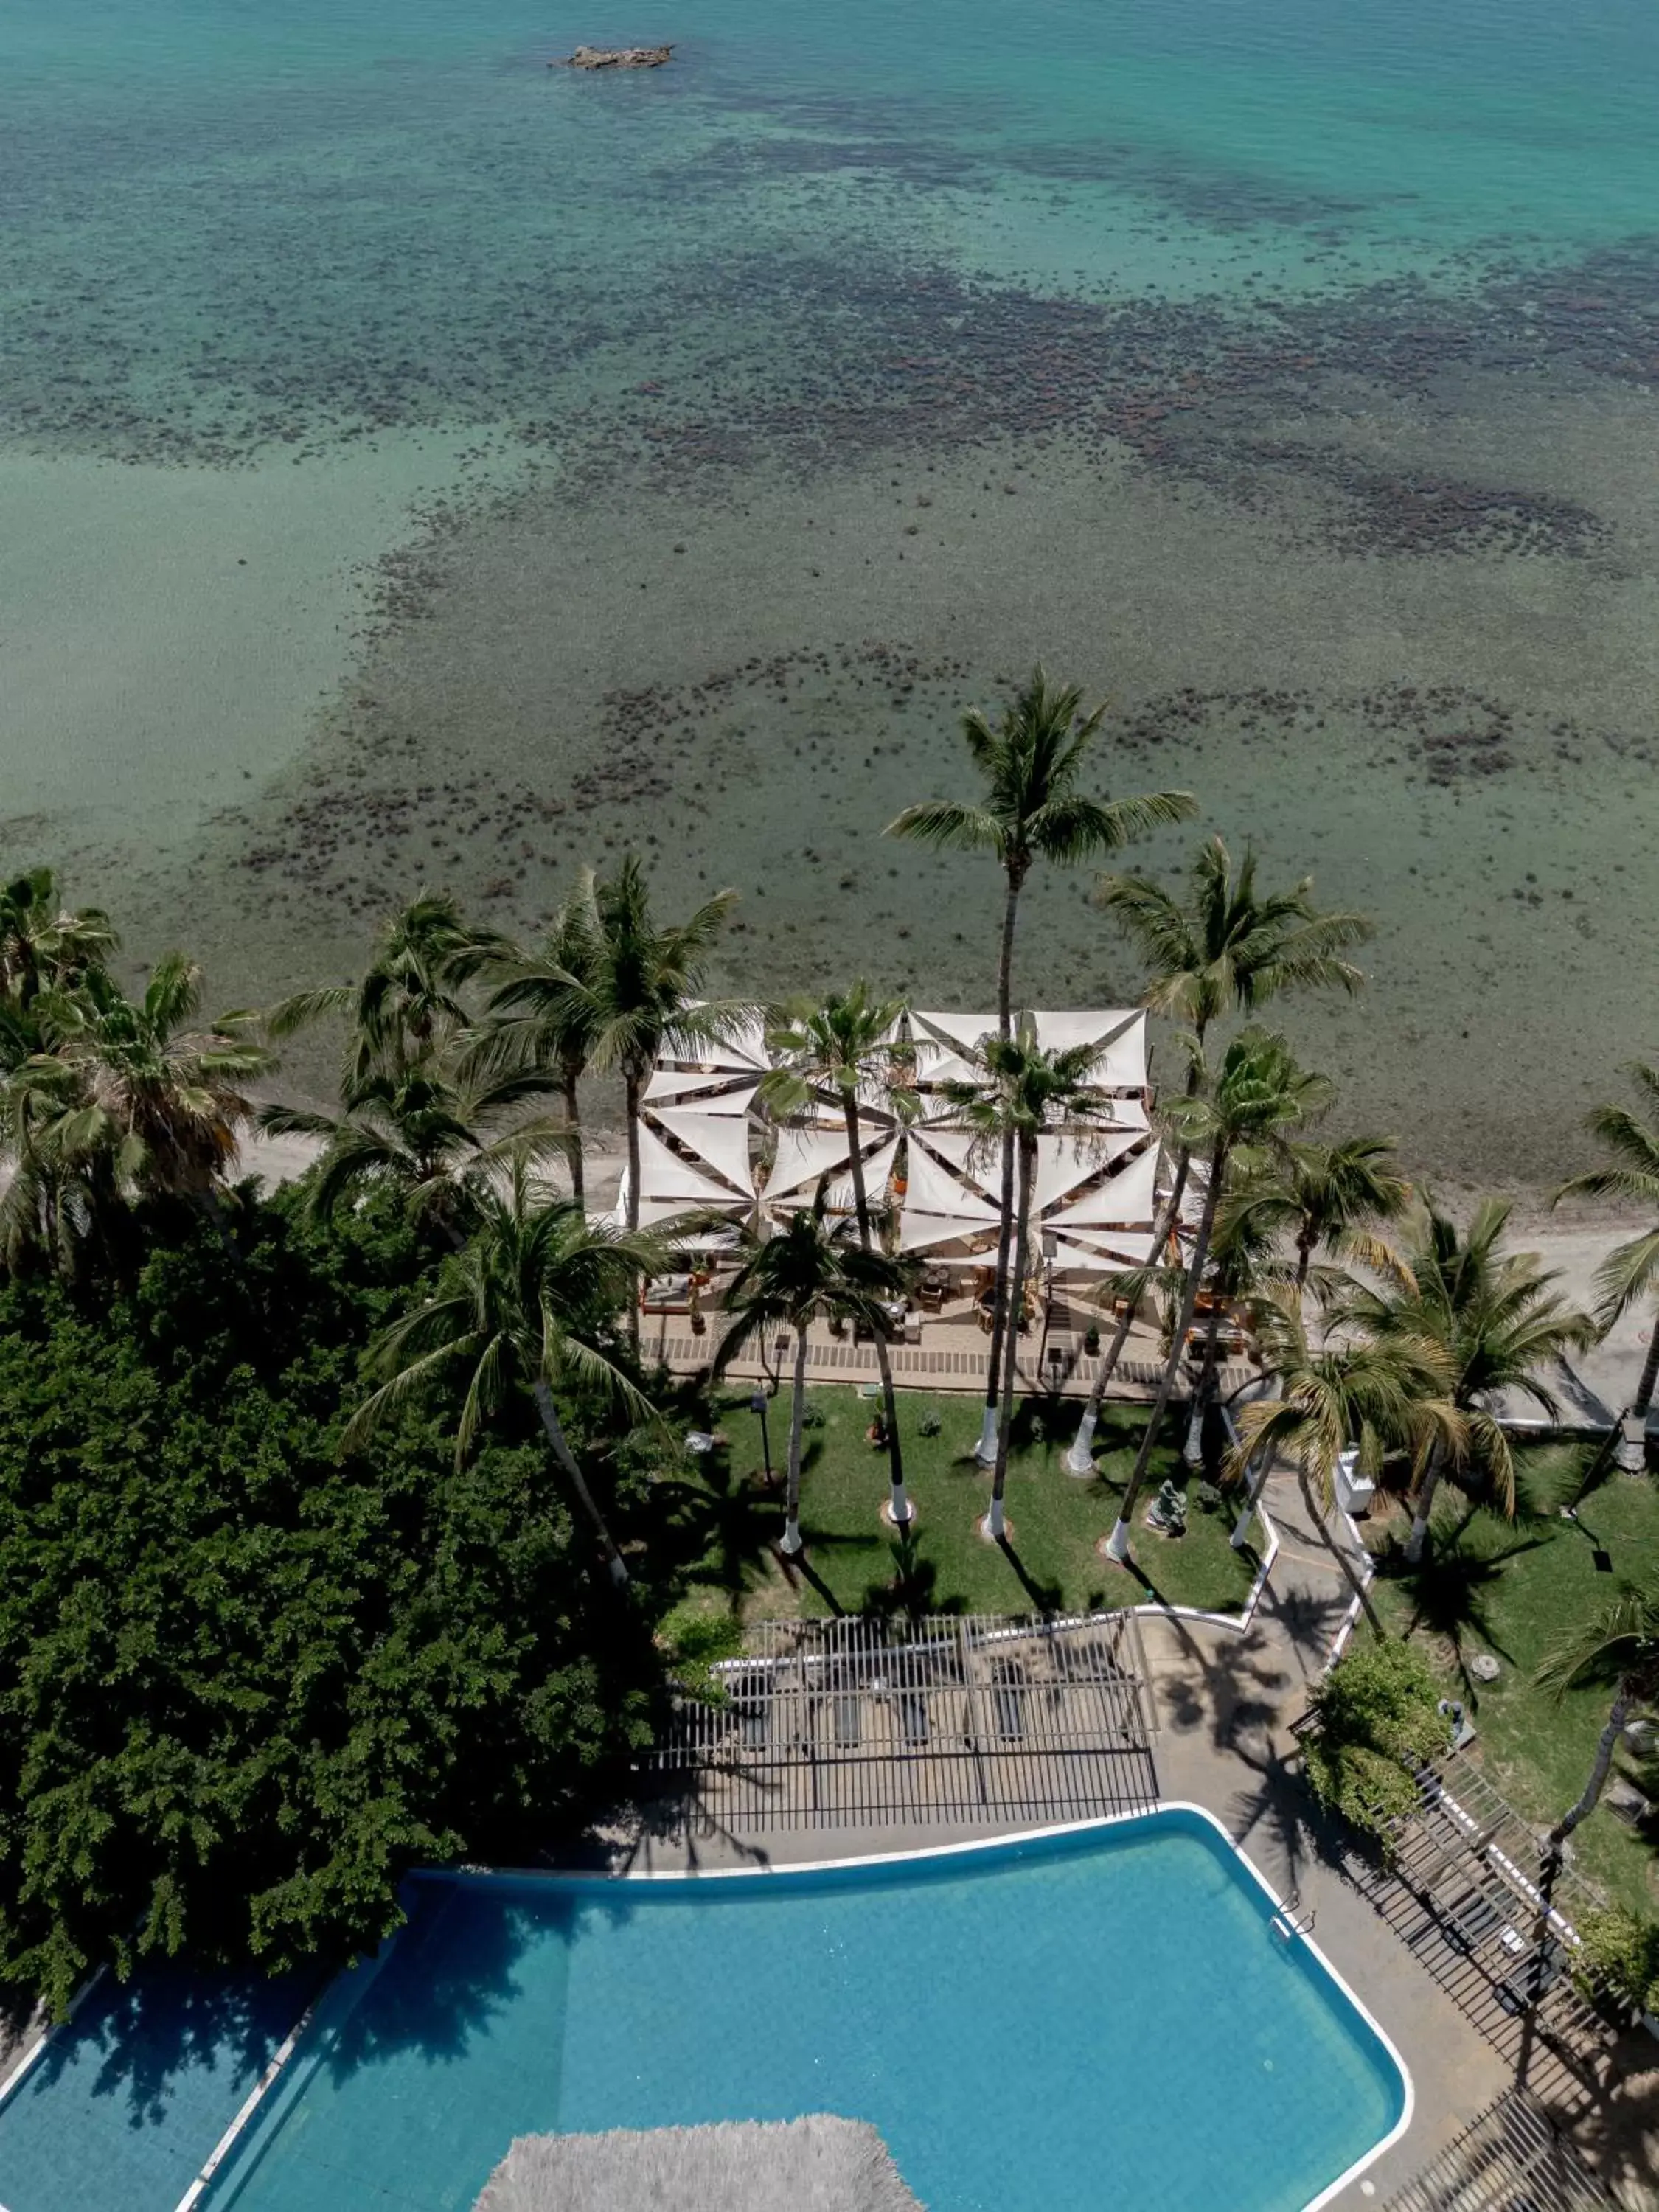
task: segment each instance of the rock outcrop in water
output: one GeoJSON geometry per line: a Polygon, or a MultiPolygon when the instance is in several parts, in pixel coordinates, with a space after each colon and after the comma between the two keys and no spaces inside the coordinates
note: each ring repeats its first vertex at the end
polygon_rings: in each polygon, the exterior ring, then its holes
{"type": "Polygon", "coordinates": [[[579,46],[564,63],[550,63],[549,66],[568,66],[580,70],[629,69],[657,68],[668,63],[674,49],[671,45],[615,49],[598,49],[585,46],[579,46]]]}

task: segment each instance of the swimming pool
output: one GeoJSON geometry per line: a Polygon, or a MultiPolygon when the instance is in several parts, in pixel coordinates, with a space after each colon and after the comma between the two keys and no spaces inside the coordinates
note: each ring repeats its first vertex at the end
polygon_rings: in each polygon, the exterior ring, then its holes
{"type": "Polygon", "coordinates": [[[827,2112],[874,2122],[927,2212],[1291,2212],[1314,2203],[1406,2124],[1411,2088],[1397,2057],[1309,1943],[1273,1928],[1273,1899],[1207,1814],[1169,1807],[1152,1814],[998,1843],[831,1868],[623,1881],[503,1876],[427,1878],[416,1884],[411,1919],[378,1971],[319,2016],[282,2086],[209,2197],[215,2212],[465,2212],[515,2133],[643,2128],[827,2112]]]}

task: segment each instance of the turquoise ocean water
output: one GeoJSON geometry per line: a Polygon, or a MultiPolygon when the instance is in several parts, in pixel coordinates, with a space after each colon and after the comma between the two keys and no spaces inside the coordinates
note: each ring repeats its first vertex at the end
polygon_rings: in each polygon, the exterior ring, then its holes
{"type": "MultiPolygon", "coordinates": [[[[9,771],[0,851],[52,858],[100,894],[118,873],[136,950],[188,933],[231,1000],[345,969],[386,903],[437,878],[509,926],[532,927],[580,860],[641,847],[671,898],[728,879],[747,899],[734,964],[756,988],[820,981],[850,958],[927,996],[983,994],[991,957],[972,870],[890,869],[876,835],[897,805],[951,775],[953,718],[1040,655],[1115,702],[1114,779],[1188,783],[1214,823],[1378,916],[1377,983],[1364,1016],[1319,1016],[1314,1037],[1362,1113],[1448,1173],[1552,1174],[1578,1109],[1659,1020],[1659,990],[1627,971],[1652,890],[1659,342],[1659,22],[1638,3],[1048,0],[1014,16],[977,0],[763,8],[748,0],[556,6],[301,0],[10,0],[0,25],[0,740],[9,771]],[[580,40],[674,39],[665,70],[599,79],[545,66],[580,40]]],[[[1046,1000],[1120,995],[1134,978],[1066,886],[1039,885],[1032,898],[1046,1000]]]]}

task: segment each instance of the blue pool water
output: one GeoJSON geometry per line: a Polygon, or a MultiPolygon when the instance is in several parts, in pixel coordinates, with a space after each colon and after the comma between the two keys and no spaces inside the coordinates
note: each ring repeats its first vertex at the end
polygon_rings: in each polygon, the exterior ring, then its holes
{"type": "Polygon", "coordinates": [[[1222,1837],[1199,1816],[1175,1810],[1126,1826],[880,1867],[647,1883],[433,1881],[418,1885],[411,1923],[349,2015],[303,2045],[287,2087],[211,2200],[216,2212],[465,2212],[514,2135],[836,2113],[874,2122],[928,2212],[1296,2212],[1380,2141],[1402,2116],[1406,2086],[1386,2048],[1312,1954],[1269,1931],[1270,1902],[1222,1837]]]}
{"type": "Polygon", "coordinates": [[[15,2212],[172,2212],[310,1999],[315,1984],[308,1978],[218,1977],[163,1968],[147,1971],[125,1987],[108,1977],[95,1987],[0,2112],[0,2206],[15,2212]]]}

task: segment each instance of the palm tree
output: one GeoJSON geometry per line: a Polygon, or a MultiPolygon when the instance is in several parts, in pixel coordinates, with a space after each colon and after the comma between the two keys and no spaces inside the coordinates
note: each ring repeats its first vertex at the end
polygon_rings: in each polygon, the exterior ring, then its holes
{"type": "Polygon", "coordinates": [[[579,895],[566,900],[553,917],[538,954],[512,960],[487,1006],[486,1022],[464,1067],[468,1073],[498,1073],[504,1066],[555,1069],[564,1106],[564,1121],[572,1139],[568,1152],[573,1197],[579,1206],[586,1206],[585,1162],[582,1145],[579,1087],[598,1041],[592,985],[595,952],[591,929],[592,902],[579,895]]]}
{"type": "Polygon", "coordinates": [[[0,1007],[15,1015],[24,1013],[42,994],[70,988],[83,973],[103,965],[108,955],[118,948],[118,939],[106,915],[100,908],[68,909],[61,902],[52,871],[40,866],[0,885],[0,1007]]]}
{"type": "Polygon", "coordinates": [[[1487,1199],[1479,1206],[1465,1237],[1426,1196],[1410,1226],[1402,1253],[1407,1279],[1373,1291],[1358,1285],[1333,1316],[1333,1326],[1358,1327],[1376,1338],[1439,1346],[1450,1378],[1448,1396],[1464,1419],[1464,1445],[1455,1454],[1443,1442],[1429,1456],[1419,1480],[1406,1559],[1412,1565],[1421,1559],[1438,1482],[1449,1464],[1455,1465],[1471,1487],[1485,1487],[1513,1511],[1515,1486],[1514,1459],[1496,1402],[1504,1395],[1522,1395],[1553,1416],[1558,1402],[1542,1377],[1570,1352],[1595,1341],[1595,1327],[1588,1316],[1567,1307],[1551,1287],[1559,1278],[1543,1269],[1538,1255],[1500,1250],[1511,1209],[1507,1202],[1487,1199]]]}
{"type": "MultiPolygon", "coordinates": [[[[1314,904],[1311,877],[1279,893],[1258,889],[1256,857],[1248,844],[1237,872],[1224,841],[1218,836],[1203,843],[1193,864],[1184,900],[1147,877],[1108,874],[1097,879],[1092,901],[1121,925],[1152,971],[1140,1003],[1186,1025],[1204,1048],[1212,1025],[1235,1014],[1253,1015],[1285,990],[1323,988],[1357,992],[1364,976],[1344,955],[1371,934],[1371,924],[1358,913],[1323,912],[1314,904]]],[[[1131,1297],[1107,1348],[1066,1463],[1071,1473],[1086,1475],[1092,1471],[1091,1443],[1102,1403],[1133,1325],[1137,1301],[1131,1297]]],[[[1190,1152],[1178,1146],[1172,1188],[1154,1227],[1153,1254],[1162,1253],[1177,1222],[1190,1166],[1190,1152]]],[[[1191,1095],[1198,1063],[1190,1064],[1187,1092],[1191,1095]]]]}
{"type": "MultiPolygon", "coordinates": [[[[903,1007],[902,1000],[879,1000],[861,978],[842,994],[830,993],[820,1003],[781,1011],[768,1040],[775,1066],[760,1085],[759,1097],[775,1114],[799,1114],[826,1101],[840,1106],[849,1151],[855,1215],[861,1248],[867,1252],[875,1249],[863,1157],[863,1102],[873,1099],[897,1121],[909,1118],[916,1108],[913,1093],[890,1080],[891,1038],[903,1007]]],[[[903,1528],[913,1517],[903,1482],[902,1450],[885,1326],[874,1332],[890,1465],[890,1516],[896,1528],[903,1528]]]]}
{"type": "Polygon", "coordinates": [[[141,1000],[130,1001],[103,969],[89,969],[73,991],[58,992],[37,1002],[43,1048],[14,1078],[15,1087],[29,1097],[38,1155],[52,1170],[73,1176],[102,1175],[117,1197],[173,1196],[204,1205],[212,1212],[255,1110],[242,1085],[275,1066],[273,1054],[254,1037],[255,1016],[227,1014],[206,1030],[192,1027],[202,1005],[202,971],[180,953],[158,962],[141,1000]]]}
{"type": "MultiPolygon", "coordinates": [[[[1105,713],[1103,706],[1085,715],[1080,686],[1052,687],[1040,667],[994,722],[976,708],[963,716],[963,738],[986,789],[980,804],[940,799],[912,805],[890,823],[886,833],[945,849],[989,853],[1004,871],[1005,890],[998,969],[998,1036],[1005,1043],[1012,1034],[1012,958],[1019,896],[1031,867],[1042,857],[1067,866],[1125,845],[1155,828],[1190,817],[1197,810],[1193,795],[1178,790],[1104,801],[1086,797],[1076,787],[1105,713]]],[[[1000,1217],[985,1415],[977,1455],[987,1462],[994,1456],[1000,1348],[1007,1322],[1008,1267],[1013,1207],[1012,1138],[1003,1146],[1000,1164],[1000,1217]]]]}
{"type": "Polygon", "coordinates": [[[1175,1330],[1132,1474],[1105,1550],[1107,1557],[1127,1563],[1132,1518],[1181,1365],[1230,1170],[1255,1170],[1284,1145],[1286,1130],[1326,1109],[1331,1095],[1328,1082],[1300,1068],[1282,1036],[1251,1027],[1231,1041],[1211,1079],[1194,1038],[1188,1042],[1198,1078],[1170,1113],[1187,1156],[1201,1156],[1206,1167],[1205,1192],[1175,1330]]]}
{"type": "MultiPolygon", "coordinates": [[[[1090,1091],[1090,1079],[1100,1055],[1098,1047],[1087,1044],[1050,1054],[1039,1048],[1035,1022],[1027,1015],[1012,1039],[985,1039],[975,1052],[981,1073],[975,1082],[945,1086],[957,1125],[971,1130],[987,1145],[1012,1146],[1018,1170],[1012,1283],[1014,1297],[1023,1299],[1028,1271],[1031,1208],[1041,1137],[1065,1124],[1109,1111],[1109,1103],[1090,1091]]],[[[1011,1310],[1003,1340],[1001,1370],[996,1379],[1000,1399],[992,1494],[982,1531],[995,1541],[1006,1536],[1004,1501],[1018,1352],[1017,1315],[1011,1310]]]]}
{"type": "Polygon", "coordinates": [[[630,854],[609,879],[586,872],[580,890],[585,966],[568,971],[568,1019],[589,1040],[589,1062],[594,1068],[620,1072],[624,1085],[629,1168],[627,1225],[630,1232],[638,1228],[640,1198],[639,1118],[643,1088],[655,1062],[665,1050],[684,1056],[730,1036],[750,1010],[737,1002],[714,1004],[702,1000],[708,957],[738,894],[730,888],[718,891],[680,925],[659,925],[651,911],[649,890],[638,860],[630,854]]]}
{"type": "Polygon", "coordinates": [[[600,1383],[631,1413],[649,1419],[653,1410],[612,1356],[605,1340],[617,1311],[634,1304],[636,1282],[665,1264],[659,1240],[590,1225],[574,1204],[536,1184],[521,1160],[512,1167],[505,1189],[485,1185],[477,1194],[477,1222],[469,1242],[444,1262],[435,1295],[387,1328],[370,1349],[368,1371],[387,1378],[362,1403],[345,1429],[341,1449],[355,1449],[382,1420],[416,1396],[432,1378],[460,1370],[469,1376],[456,1431],[455,1464],[463,1465],[484,1424],[496,1417],[518,1389],[529,1388],[553,1457],[594,1534],[614,1583],[626,1584],[628,1570],[559,1419],[553,1391],[562,1382],[600,1383]]]}
{"type": "Polygon", "coordinates": [[[356,985],[321,988],[290,996],[266,1014],[267,1031],[279,1041],[325,1016],[345,1016],[351,1024],[347,1080],[361,1081],[378,1071],[394,1071],[421,1060],[467,1024],[470,1017],[461,993],[487,966],[511,959],[513,949],[504,937],[467,922],[455,900],[447,894],[424,892],[388,921],[379,933],[369,965],[356,985]]]}
{"type": "Polygon", "coordinates": [[[344,1083],[342,1114],[337,1117],[284,1105],[266,1106],[258,1114],[258,1126],[267,1134],[301,1134],[321,1140],[324,1149],[309,1177],[307,1207],[314,1219],[328,1220],[342,1204],[374,1188],[391,1188],[401,1196],[412,1221],[432,1225],[457,1249],[477,1218],[480,1198],[493,1181],[519,1160],[538,1164],[554,1152],[568,1158],[573,1140],[563,1121],[524,1118],[525,1103],[540,1094],[542,1080],[534,1073],[503,1076],[484,1085],[462,1083],[436,1058],[424,1063],[379,1069],[344,1083]]]}
{"type": "Polygon", "coordinates": [[[826,1216],[826,1181],[821,1181],[812,1206],[794,1211],[784,1229],[757,1243],[726,1290],[725,1305],[732,1319],[716,1353],[714,1372],[721,1376],[744,1349],[774,1328],[787,1328],[793,1336],[793,1389],[785,1528],[779,1548],[787,1556],[802,1551],[799,1507],[808,1328],[813,1319],[838,1317],[855,1321],[877,1335],[886,1320],[882,1307],[903,1285],[902,1266],[858,1242],[855,1225],[826,1216]]]}
{"type": "MultiPolygon", "coordinates": [[[[1555,1203],[1570,1196],[1620,1199],[1638,1206],[1655,1218],[1653,1226],[1611,1251],[1598,1273],[1595,1320],[1605,1334],[1638,1298],[1659,1294],[1659,1064],[1638,1062],[1630,1070],[1641,1102],[1642,1112],[1610,1103],[1599,1106],[1589,1118],[1589,1130],[1610,1157],[1604,1164],[1573,1177],[1556,1194],[1555,1203]]],[[[1638,1473],[1644,1462],[1647,1418],[1659,1377],[1659,1312],[1656,1320],[1634,1396],[1615,1425],[1621,1462],[1638,1473]]]]}
{"type": "Polygon", "coordinates": [[[1383,1633],[1364,1583],[1329,1526],[1337,1466],[1345,1450],[1357,1446],[1362,1465],[1375,1468],[1385,1448],[1406,1448],[1420,1464],[1437,1442],[1460,1451],[1465,1441],[1465,1420],[1449,1401],[1450,1367],[1443,1347],[1432,1340],[1414,1341],[1403,1333],[1374,1340],[1350,1334],[1314,1350],[1309,1340],[1300,1291],[1282,1284],[1264,1293],[1255,1307],[1256,1340],[1266,1374],[1279,1386],[1277,1398],[1258,1398],[1239,1410],[1237,1443],[1229,1456],[1227,1474],[1244,1483],[1244,1498],[1231,1541],[1242,1547],[1269,1470],[1279,1457],[1296,1468],[1307,1510],[1378,1635],[1383,1633]]]}
{"type": "Polygon", "coordinates": [[[1376,1273],[1401,1279],[1402,1262],[1374,1224],[1399,1218],[1411,1200],[1411,1186],[1395,1172],[1395,1147],[1393,1139],[1364,1135],[1332,1144],[1295,1144],[1289,1146],[1272,1175],[1257,1188],[1239,1193],[1238,1205],[1249,1213],[1257,1235],[1289,1237],[1295,1255],[1294,1285],[1298,1296],[1306,1291],[1316,1254],[1323,1253],[1340,1266],[1364,1267],[1376,1273]]]}
{"type": "Polygon", "coordinates": [[[1548,1833],[1548,1852],[1554,1856],[1578,1825],[1594,1810],[1607,1781],[1617,1742],[1638,1705],[1659,1698],[1659,1574],[1650,1570],[1644,1584],[1625,1584],[1546,1656],[1537,1671],[1537,1681],[1559,1697],[1581,1682],[1612,1680],[1613,1694],[1608,1717],[1600,1736],[1590,1776],[1580,1797],[1548,1833]]]}
{"type": "Polygon", "coordinates": [[[1274,1281],[1271,1233],[1253,1211],[1230,1193],[1218,1205],[1209,1256],[1209,1303],[1199,1373],[1192,1392],[1184,1457],[1191,1468],[1201,1463],[1204,1423],[1218,1378],[1220,1328],[1226,1313],[1246,1310],[1254,1316],[1257,1295],[1274,1281]]]}

